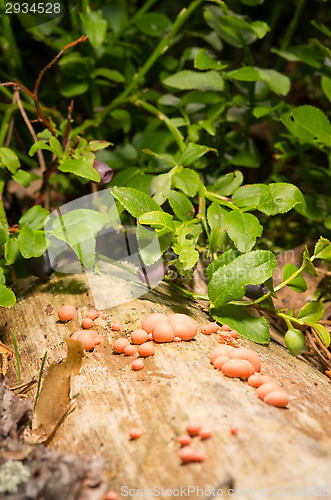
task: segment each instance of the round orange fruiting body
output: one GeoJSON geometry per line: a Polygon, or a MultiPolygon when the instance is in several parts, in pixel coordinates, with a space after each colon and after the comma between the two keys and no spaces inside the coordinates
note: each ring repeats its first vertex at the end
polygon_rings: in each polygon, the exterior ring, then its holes
{"type": "Polygon", "coordinates": [[[125,348],[125,347],[129,345],[129,342],[127,338],[122,337],[115,340],[115,342],[113,344],[113,348],[115,352],[119,353],[123,353],[125,348]]]}
{"type": "Polygon", "coordinates": [[[175,335],[174,330],[171,324],[167,321],[162,320],[156,323],[153,330],[153,339],[157,342],[172,342],[174,339],[175,335]]]}
{"type": "Polygon", "coordinates": [[[188,433],[190,436],[194,436],[198,435],[201,428],[202,428],[202,424],[198,421],[188,421],[186,425],[186,429],[188,433]]]}
{"type": "Polygon", "coordinates": [[[137,371],[141,370],[144,366],[144,363],[142,359],[135,359],[131,364],[131,368],[136,371],[137,371]]]}
{"type": "Polygon", "coordinates": [[[181,342],[182,339],[180,337],[176,336],[174,338],[174,342],[181,342]]]}
{"type": "Polygon", "coordinates": [[[219,356],[215,359],[213,364],[215,368],[221,370],[223,366],[226,362],[230,360],[230,358],[228,356],[222,355],[220,356],[219,356]]]}
{"type": "Polygon", "coordinates": [[[202,427],[199,432],[199,436],[204,440],[210,438],[212,435],[212,430],[210,428],[206,427],[202,427]]]}
{"type": "Polygon", "coordinates": [[[105,497],[104,500],[118,500],[118,495],[114,490],[113,492],[112,490],[107,492],[105,497]]]}
{"type": "Polygon", "coordinates": [[[135,347],[133,345],[129,344],[124,347],[124,351],[122,352],[128,356],[130,356],[134,354],[135,352],[135,347]]]}
{"type": "Polygon", "coordinates": [[[223,324],[221,328],[222,330],[227,332],[231,330],[231,327],[227,324],[223,324]]]}
{"type": "Polygon", "coordinates": [[[113,322],[111,326],[111,327],[113,331],[117,331],[121,330],[121,324],[118,322],[113,322]]]}
{"type": "Polygon", "coordinates": [[[222,365],[222,373],[228,377],[246,379],[250,376],[255,372],[253,365],[249,361],[241,359],[231,359],[222,365]]]}
{"type": "Polygon", "coordinates": [[[280,385],[277,383],[273,381],[271,381],[263,384],[258,387],[256,393],[259,398],[265,400],[263,399],[267,396],[266,395],[273,391],[282,389],[280,385]]]}
{"type": "Polygon", "coordinates": [[[263,383],[261,380],[262,376],[258,373],[254,373],[254,374],[250,376],[247,380],[248,385],[255,388],[259,387],[263,383]]]}
{"type": "Polygon", "coordinates": [[[232,358],[230,359],[240,359],[249,361],[254,367],[254,372],[259,372],[261,368],[261,364],[259,356],[251,349],[243,347],[239,347],[241,348],[236,348],[232,353],[230,357],[232,358]]]}
{"type": "Polygon", "coordinates": [[[151,356],[154,355],[155,351],[155,348],[153,344],[149,343],[146,342],[146,343],[139,345],[138,350],[139,355],[145,357],[151,356]]]}
{"type": "Polygon", "coordinates": [[[167,316],[165,314],[161,313],[153,313],[149,315],[143,320],[142,327],[142,329],[146,331],[148,333],[152,333],[155,325],[157,322],[167,320],[167,316]]]}
{"type": "Polygon", "coordinates": [[[86,329],[88,329],[92,327],[93,325],[94,324],[92,319],[90,318],[84,318],[81,323],[81,326],[86,329]]]}
{"type": "Polygon", "coordinates": [[[130,337],[133,344],[142,344],[148,341],[148,336],[147,332],[142,329],[137,329],[132,332],[130,337]]]}
{"type": "Polygon", "coordinates": [[[175,334],[174,336],[178,336],[183,340],[190,340],[196,336],[197,332],[197,323],[191,318],[188,315],[177,313],[176,314],[170,315],[168,319],[171,325],[174,330],[175,334]]]}
{"type": "Polygon", "coordinates": [[[236,338],[240,335],[239,334],[237,330],[230,330],[229,333],[230,336],[234,338],[236,338]]]}
{"type": "Polygon", "coordinates": [[[189,435],[187,434],[183,434],[178,437],[178,442],[179,442],[181,446],[187,446],[191,443],[192,439],[193,438],[189,435]]]}
{"type": "Polygon", "coordinates": [[[90,310],[86,313],[85,318],[89,318],[93,320],[94,321],[99,315],[98,311],[97,311],[93,309],[90,310]]]}
{"type": "Polygon", "coordinates": [[[90,351],[92,348],[93,350],[96,345],[100,344],[101,340],[96,331],[92,330],[79,330],[75,333],[70,337],[74,340],[76,340],[81,341],[86,351],[90,351]]]}
{"type": "Polygon", "coordinates": [[[290,397],[284,390],[276,390],[268,393],[263,399],[263,401],[269,404],[274,406],[283,408],[287,406],[289,401],[290,397]]]}
{"type": "Polygon", "coordinates": [[[58,311],[58,316],[60,320],[64,322],[68,321],[72,319],[77,315],[77,311],[75,307],[72,305],[63,305],[58,311]]]}
{"type": "Polygon", "coordinates": [[[137,439],[141,437],[142,436],[142,432],[141,429],[137,428],[132,428],[129,433],[131,439],[137,439]]]}
{"type": "Polygon", "coordinates": [[[229,345],[221,344],[223,345],[219,345],[213,349],[210,353],[210,360],[212,364],[214,363],[215,359],[219,356],[223,355],[231,357],[232,352],[236,349],[235,348],[229,345]]]}
{"type": "Polygon", "coordinates": [[[230,433],[234,435],[237,435],[239,431],[239,427],[237,426],[232,426],[230,429],[230,433]]]}

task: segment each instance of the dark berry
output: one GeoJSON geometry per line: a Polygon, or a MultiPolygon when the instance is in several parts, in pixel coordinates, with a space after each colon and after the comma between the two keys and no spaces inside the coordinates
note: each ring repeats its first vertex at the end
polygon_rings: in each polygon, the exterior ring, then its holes
{"type": "Polygon", "coordinates": [[[245,296],[253,300],[255,300],[261,297],[269,292],[268,288],[263,284],[259,285],[247,285],[246,287],[245,296]]]}
{"type": "Polygon", "coordinates": [[[97,160],[95,160],[93,166],[94,169],[99,173],[100,177],[100,184],[106,184],[110,182],[113,176],[113,171],[105,162],[97,160]]]}

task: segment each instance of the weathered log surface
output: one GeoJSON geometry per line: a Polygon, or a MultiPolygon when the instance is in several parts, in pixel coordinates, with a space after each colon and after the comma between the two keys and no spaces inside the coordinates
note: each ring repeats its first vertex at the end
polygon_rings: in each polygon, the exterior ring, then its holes
{"type": "MultiPolygon", "coordinates": [[[[195,341],[156,345],[156,355],[145,360],[145,368],[137,373],[130,369],[132,357],[114,355],[111,346],[114,340],[140,326],[143,317],[152,312],[183,312],[189,314],[202,326],[209,319],[196,305],[184,299],[166,285],[162,283],[157,289],[144,296],[108,309],[96,328],[104,341],[93,352],[88,354],[80,374],[73,379],[73,392],[76,396],[76,409],[65,418],[49,445],[59,450],[103,458],[110,488],[126,495],[128,487],[134,490],[158,487],[172,490],[191,486],[190,498],[206,497],[196,487],[207,490],[230,478],[234,480],[235,498],[259,498],[264,495],[273,498],[288,496],[331,498],[330,464],[331,452],[331,385],[329,379],[304,360],[294,358],[281,346],[271,342],[269,346],[259,346],[241,339],[243,345],[253,347],[262,359],[262,372],[271,374],[294,398],[287,409],[276,409],[259,400],[254,390],[244,382],[226,378],[209,363],[209,351],[219,343],[216,335],[208,336],[198,333],[195,341]],[[185,431],[186,421],[198,419],[213,429],[213,437],[205,441],[194,438],[192,446],[207,453],[206,462],[179,466],[177,436],[185,431]],[[141,427],[144,435],[137,441],[129,441],[130,427],[141,427]],[[114,319],[123,325],[123,332],[113,332],[110,327],[114,319]],[[234,425],[239,427],[238,435],[231,435],[229,428],[234,425]]],[[[20,352],[22,383],[38,377],[42,357],[47,349],[47,365],[66,356],[64,339],[80,327],[80,321],[87,310],[95,306],[85,276],[58,276],[47,282],[31,279],[22,281],[18,292],[20,299],[11,310],[0,310],[1,341],[12,346],[10,327],[15,332],[20,352]],[[66,324],[59,323],[56,312],[65,303],[74,304],[79,310],[79,317],[66,324]]],[[[13,360],[7,375],[12,385],[17,383],[16,367],[13,360]]]]}

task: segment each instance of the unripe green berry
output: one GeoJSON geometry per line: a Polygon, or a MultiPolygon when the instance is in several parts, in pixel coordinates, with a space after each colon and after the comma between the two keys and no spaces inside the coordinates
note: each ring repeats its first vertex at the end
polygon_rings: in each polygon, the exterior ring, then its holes
{"type": "Polygon", "coordinates": [[[305,338],[303,334],[300,330],[296,329],[292,328],[294,329],[289,329],[285,335],[285,342],[288,349],[293,356],[296,356],[305,352],[306,352],[306,342],[305,338]]]}

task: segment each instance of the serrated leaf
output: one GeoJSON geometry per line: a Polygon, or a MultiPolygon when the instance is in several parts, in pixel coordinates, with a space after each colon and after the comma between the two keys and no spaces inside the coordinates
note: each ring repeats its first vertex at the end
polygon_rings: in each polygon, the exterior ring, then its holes
{"type": "Polygon", "coordinates": [[[32,145],[29,151],[29,156],[33,156],[38,150],[47,150],[52,152],[52,149],[50,145],[45,143],[44,141],[38,141],[32,145]]]}
{"type": "Polygon", "coordinates": [[[0,221],[0,247],[1,247],[8,241],[9,235],[9,230],[7,225],[0,221]]]}
{"type": "Polygon", "coordinates": [[[28,226],[24,226],[20,231],[18,237],[18,245],[20,252],[24,258],[28,259],[34,257],[39,257],[45,252],[47,247],[46,240],[44,232],[39,230],[35,231],[28,226]]]}
{"type": "Polygon", "coordinates": [[[181,221],[186,221],[192,219],[194,216],[195,211],[194,207],[188,198],[181,192],[171,190],[167,195],[170,205],[173,211],[177,218],[181,221]]]}
{"type": "Polygon", "coordinates": [[[161,211],[150,211],[152,212],[147,212],[142,215],[137,219],[137,223],[140,224],[149,225],[158,230],[166,230],[172,232],[174,231],[173,217],[169,214],[165,212],[161,211]]]}
{"type": "Polygon", "coordinates": [[[9,288],[4,285],[0,285],[0,306],[3,307],[11,307],[15,304],[16,300],[15,294],[9,288]]]}
{"type": "Polygon", "coordinates": [[[19,253],[17,238],[15,237],[10,237],[7,241],[4,246],[4,250],[5,262],[7,266],[11,265],[15,262],[17,257],[19,253]]]}
{"type": "Polygon", "coordinates": [[[205,49],[201,49],[196,56],[194,60],[194,67],[198,69],[199,70],[206,70],[210,69],[221,70],[228,66],[226,65],[222,65],[219,61],[215,61],[206,51],[205,49]]]}
{"type": "Polygon", "coordinates": [[[87,216],[85,220],[77,218],[77,212],[94,212],[93,210],[83,209],[78,209],[67,213],[55,220],[52,227],[54,236],[61,240],[66,242],[74,251],[82,263],[84,267],[88,269],[94,267],[96,252],[96,244],[95,235],[98,231],[100,226],[87,225],[86,223],[90,216],[87,216]],[[75,222],[73,224],[73,218],[75,222]]]}
{"type": "Polygon", "coordinates": [[[185,151],[184,151],[179,160],[179,164],[183,166],[188,166],[195,162],[198,159],[203,156],[210,151],[213,151],[217,153],[217,149],[211,148],[201,145],[190,142],[186,147],[185,151]]]}
{"type": "Polygon", "coordinates": [[[252,249],[256,241],[256,238],[261,236],[263,231],[263,226],[259,222],[256,216],[248,213],[242,213],[238,210],[232,210],[226,214],[224,220],[228,235],[240,252],[247,252],[252,249]]]}
{"type": "Polygon", "coordinates": [[[285,213],[292,209],[296,204],[301,204],[305,211],[305,200],[300,190],[294,185],[286,183],[272,183],[267,186],[267,190],[261,195],[257,208],[260,211],[268,215],[275,215],[281,213],[285,213]]]}
{"type": "Polygon", "coordinates": [[[196,89],[201,90],[218,90],[222,91],[224,87],[224,80],[217,72],[212,70],[200,73],[195,71],[187,70],[182,70],[177,73],[170,76],[164,79],[162,83],[165,85],[181,90],[192,90],[196,89]]]}
{"type": "Polygon", "coordinates": [[[172,241],[172,233],[170,232],[162,234],[162,232],[156,232],[155,230],[151,230],[139,224],[137,227],[136,233],[139,251],[139,253],[144,263],[148,266],[150,266],[157,262],[165,251],[170,245],[172,241]]]}
{"type": "Polygon", "coordinates": [[[49,143],[52,149],[52,150],[59,159],[61,159],[63,155],[63,151],[62,146],[58,139],[56,137],[52,136],[49,140],[49,143]]]}
{"type": "Polygon", "coordinates": [[[210,312],[211,316],[216,320],[221,323],[229,324],[231,328],[237,330],[241,336],[259,344],[268,344],[270,337],[268,324],[265,318],[261,316],[252,316],[249,311],[249,307],[243,307],[229,304],[212,310],[210,312]]]}
{"type": "Polygon", "coordinates": [[[291,113],[282,114],[281,120],[286,127],[290,130],[290,132],[300,139],[311,144],[321,143],[330,148],[331,146],[331,125],[326,115],[319,109],[310,105],[305,105],[294,109],[291,113]]]}
{"type": "Polygon", "coordinates": [[[15,173],[19,168],[20,166],[20,162],[17,156],[11,149],[4,147],[0,147],[0,166],[2,167],[6,167],[11,173],[15,173]]]}
{"type": "Polygon", "coordinates": [[[318,322],[323,318],[324,312],[324,306],[322,302],[320,301],[311,301],[304,305],[302,309],[298,312],[297,319],[299,319],[305,323],[311,325],[318,322]]]}
{"type": "Polygon", "coordinates": [[[103,18],[103,14],[101,10],[94,10],[87,13],[80,13],[80,16],[83,28],[83,32],[88,35],[89,41],[94,48],[100,47],[102,44],[105,38],[107,30],[107,21],[103,18]]]}
{"type": "Polygon", "coordinates": [[[100,176],[98,172],[93,168],[93,161],[83,158],[75,159],[67,158],[60,162],[58,166],[58,169],[63,172],[69,172],[74,174],[80,177],[91,180],[95,182],[100,182],[100,176]]]}
{"type": "Polygon", "coordinates": [[[219,307],[224,305],[231,300],[237,300],[243,297],[245,293],[245,286],[249,284],[258,284],[262,283],[272,276],[277,264],[273,252],[261,250],[263,251],[252,251],[238,257],[230,263],[217,270],[213,275],[208,287],[208,293],[211,304],[215,307],[219,307]]]}
{"type": "Polygon", "coordinates": [[[215,192],[224,196],[229,196],[233,194],[239,187],[243,181],[243,176],[240,170],[236,170],[233,172],[231,172],[220,177],[216,182],[211,189],[211,191],[215,192]]]}
{"type": "MultiPolygon", "coordinates": [[[[287,285],[290,288],[295,291],[299,293],[302,293],[307,290],[307,285],[301,273],[300,274],[290,281],[287,285]]],[[[295,273],[298,269],[298,267],[291,263],[289,263],[284,266],[282,276],[284,281],[290,278],[291,275],[295,273]]]]}
{"type": "MultiPolygon", "coordinates": [[[[89,228],[88,234],[92,233],[94,235],[98,233],[108,222],[108,218],[103,214],[95,210],[87,209],[74,209],[54,219],[50,233],[52,235],[65,241],[65,234],[69,234],[73,231],[75,231],[75,226],[82,223],[84,226],[89,228]]],[[[82,234],[80,239],[84,239],[84,234],[82,234]]]]}
{"type": "Polygon", "coordinates": [[[220,206],[217,202],[212,202],[207,211],[207,220],[209,225],[211,229],[209,240],[210,248],[212,252],[223,249],[224,246],[228,238],[225,225],[224,218],[227,212],[227,211],[220,206]]]}
{"type": "Polygon", "coordinates": [[[180,171],[175,173],[172,179],[172,186],[183,191],[187,196],[191,197],[195,196],[199,188],[201,182],[198,174],[193,169],[185,168],[180,171]]]}
{"type": "Polygon", "coordinates": [[[235,192],[232,197],[232,201],[240,208],[249,207],[253,207],[258,206],[261,196],[268,192],[268,186],[264,184],[254,184],[250,185],[245,185],[238,188],[235,192]]]}
{"type": "Polygon", "coordinates": [[[228,264],[234,260],[237,256],[237,254],[233,248],[230,248],[218,257],[211,262],[207,268],[206,273],[207,276],[209,280],[211,279],[213,275],[219,268],[224,266],[228,264]]]}
{"type": "Polygon", "coordinates": [[[314,254],[317,257],[324,260],[330,260],[331,258],[331,242],[327,239],[321,236],[315,245],[314,254]]]}
{"type": "Polygon", "coordinates": [[[290,90],[290,81],[288,77],[274,70],[266,70],[258,68],[251,66],[247,66],[231,71],[224,75],[228,78],[233,79],[241,81],[264,81],[270,88],[274,92],[279,95],[286,95],[290,90]]]}
{"type": "Polygon", "coordinates": [[[317,331],[317,332],[323,343],[327,348],[330,344],[330,334],[328,330],[321,324],[318,323],[311,326],[317,331]]]}
{"type": "Polygon", "coordinates": [[[16,172],[12,177],[13,180],[21,185],[26,188],[29,187],[29,186],[31,182],[31,177],[30,173],[24,170],[20,169],[16,171],[16,172]]]}
{"type": "Polygon", "coordinates": [[[94,141],[90,141],[88,144],[91,151],[97,151],[102,150],[109,147],[112,143],[102,140],[96,140],[94,141]]]}
{"type": "Polygon", "coordinates": [[[162,211],[161,207],[148,195],[140,191],[133,188],[119,187],[115,186],[112,191],[113,196],[121,203],[124,207],[133,217],[138,218],[143,214],[147,212],[162,211]]]}
{"type": "Polygon", "coordinates": [[[40,205],[35,205],[26,212],[19,220],[19,230],[26,226],[33,230],[38,230],[43,228],[46,219],[49,214],[49,212],[40,205]]]}
{"type": "Polygon", "coordinates": [[[184,246],[180,248],[176,245],[174,249],[178,254],[179,252],[179,260],[183,266],[183,270],[188,270],[193,268],[197,262],[199,258],[199,253],[193,248],[188,246],[184,246]]]}

